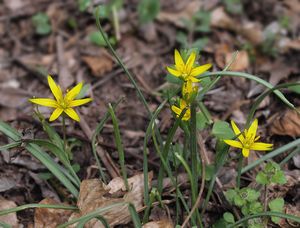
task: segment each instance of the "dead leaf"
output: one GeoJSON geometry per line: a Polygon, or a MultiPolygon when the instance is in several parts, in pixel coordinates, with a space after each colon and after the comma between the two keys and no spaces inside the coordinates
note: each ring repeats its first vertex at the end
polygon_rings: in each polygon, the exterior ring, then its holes
{"type": "Polygon", "coordinates": [[[240,28],[239,33],[240,34],[252,43],[252,44],[257,45],[262,43],[264,39],[263,34],[262,25],[256,22],[245,21],[240,28]]]}
{"type": "Polygon", "coordinates": [[[25,95],[17,89],[9,88],[11,89],[1,89],[0,92],[0,105],[11,108],[19,108],[23,107],[26,103],[29,97],[25,95]]]}
{"type": "Polygon", "coordinates": [[[82,58],[83,60],[88,66],[91,70],[93,75],[97,77],[101,77],[102,76],[106,73],[111,71],[113,67],[113,61],[109,57],[105,55],[100,55],[102,56],[83,56],[82,58]]]}
{"type": "Polygon", "coordinates": [[[11,11],[15,11],[22,8],[27,4],[29,3],[28,0],[27,1],[25,0],[26,1],[22,0],[4,0],[4,3],[8,9],[9,8],[11,11]]]}
{"type": "Polygon", "coordinates": [[[224,7],[219,7],[215,9],[214,9],[211,14],[211,26],[214,27],[219,28],[232,30],[236,30],[237,26],[237,23],[233,20],[231,19],[229,15],[225,12],[224,7]]]}
{"type": "Polygon", "coordinates": [[[157,19],[162,22],[168,22],[173,24],[178,27],[185,28],[186,26],[183,21],[184,20],[191,20],[193,15],[199,10],[203,3],[200,1],[190,1],[181,11],[177,12],[168,12],[162,11],[158,14],[157,19]]]}
{"type": "Polygon", "coordinates": [[[5,177],[1,177],[0,180],[0,192],[4,192],[10,189],[15,187],[17,184],[14,179],[10,178],[3,176],[5,177]]]}
{"type": "MultiPolygon", "coordinates": [[[[249,59],[247,51],[240,51],[233,62],[232,63],[229,68],[230,70],[235,71],[242,71],[246,70],[249,66],[249,59]]],[[[232,60],[234,56],[235,52],[231,52],[233,53],[226,53],[225,57],[226,65],[228,65],[232,60]]]]}
{"type": "MultiPolygon", "coordinates": [[[[34,227],[37,228],[43,228],[45,227],[50,228],[54,228],[58,226],[60,224],[67,222],[68,218],[72,212],[73,211],[60,209],[42,208],[37,208],[35,209],[34,222],[34,227]]],[[[52,199],[48,198],[49,199],[46,198],[39,202],[39,204],[59,204],[58,202],[52,199]]]]}
{"type": "MultiPolygon", "coordinates": [[[[109,193],[115,193],[119,191],[125,190],[125,187],[123,179],[118,177],[113,179],[107,186],[98,179],[84,180],[81,184],[79,197],[77,205],[80,210],[80,213],[73,213],[69,219],[69,221],[76,218],[80,217],[99,208],[115,204],[115,203],[128,202],[132,203],[135,207],[137,211],[141,210],[143,206],[144,182],[144,178],[143,174],[138,174],[128,179],[131,190],[122,197],[120,198],[115,198],[109,193]]],[[[123,206],[113,207],[113,208],[102,213],[101,214],[107,221],[111,226],[128,223],[131,219],[127,203],[123,206]]],[[[102,223],[95,219],[91,219],[86,225],[86,227],[96,228],[103,227],[102,223]]],[[[149,173],[149,187],[151,182],[153,173],[149,173]]],[[[76,227],[75,223],[72,227],[76,227]]]]}
{"type": "MultiPolygon", "coordinates": [[[[18,225],[18,221],[17,216],[15,212],[2,216],[0,216],[0,221],[8,224],[14,227],[17,227],[18,225]]],[[[15,202],[7,200],[4,198],[0,197],[0,211],[3,210],[13,208],[18,206],[15,203],[15,202]]]]}
{"type": "Polygon", "coordinates": [[[295,138],[300,136],[300,114],[293,110],[287,110],[287,111],[278,113],[273,116],[268,120],[270,124],[270,130],[273,135],[287,135],[295,138]]]}
{"type": "Polygon", "coordinates": [[[155,221],[149,222],[142,226],[144,228],[173,228],[174,226],[172,222],[172,221],[165,219],[166,220],[155,221]]]}

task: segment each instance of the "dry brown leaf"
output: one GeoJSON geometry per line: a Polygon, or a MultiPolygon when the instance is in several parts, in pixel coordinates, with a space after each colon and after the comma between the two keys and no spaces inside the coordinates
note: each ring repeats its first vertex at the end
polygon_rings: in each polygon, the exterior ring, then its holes
{"type": "Polygon", "coordinates": [[[158,14],[157,19],[162,22],[166,22],[171,23],[178,27],[185,28],[186,26],[183,21],[183,19],[186,20],[191,20],[193,15],[199,10],[203,3],[200,1],[190,1],[184,8],[184,9],[179,12],[168,12],[162,11],[158,14]]]}
{"type": "Polygon", "coordinates": [[[166,220],[155,221],[149,222],[144,225],[143,224],[143,228],[173,228],[174,226],[172,222],[172,221],[165,219],[166,220]]]}
{"type": "Polygon", "coordinates": [[[29,97],[24,94],[17,89],[9,88],[11,89],[1,89],[0,92],[0,105],[11,108],[19,108],[23,107],[26,103],[29,97]]]}
{"type": "MultiPolygon", "coordinates": [[[[2,216],[0,216],[0,221],[8,224],[14,227],[17,227],[18,225],[18,221],[16,213],[15,212],[2,216]]],[[[13,208],[18,206],[15,203],[15,202],[7,200],[4,198],[0,197],[0,211],[3,210],[13,208]]]]}
{"type": "Polygon", "coordinates": [[[93,75],[97,77],[99,77],[112,70],[113,66],[113,61],[109,57],[105,55],[100,55],[102,56],[83,56],[82,58],[83,60],[88,66],[91,70],[93,75]]]}
{"type": "Polygon", "coordinates": [[[256,45],[261,44],[263,41],[264,40],[262,27],[260,23],[247,21],[245,22],[244,22],[240,28],[240,29],[239,33],[253,44],[256,45]]]}
{"type": "Polygon", "coordinates": [[[269,121],[270,125],[270,130],[272,134],[279,135],[287,135],[293,137],[299,137],[300,135],[300,114],[293,110],[288,110],[284,112],[280,112],[271,117],[269,121]]]}
{"type": "MultiPolygon", "coordinates": [[[[54,228],[58,226],[60,224],[67,222],[68,219],[72,211],[68,210],[59,209],[43,208],[37,208],[35,209],[34,222],[34,227],[37,228],[43,228],[45,227],[50,228],[54,228]]],[[[48,198],[49,199],[46,198],[39,202],[41,204],[59,204],[58,202],[52,199],[48,198]]]]}
{"type": "MultiPolygon", "coordinates": [[[[118,177],[113,179],[107,186],[98,179],[84,180],[81,184],[79,197],[77,205],[80,210],[80,213],[73,213],[69,219],[69,221],[73,219],[78,218],[90,212],[94,211],[99,208],[115,204],[115,203],[128,202],[132,203],[135,207],[137,211],[141,210],[143,206],[144,183],[144,179],[143,174],[138,174],[128,179],[131,190],[122,197],[120,198],[115,198],[109,193],[115,193],[125,189],[124,181],[118,177]]],[[[124,224],[128,223],[131,219],[127,203],[123,206],[113,207],[113,208],[102,213],[101,214],[107,221],[112,227],[119,224],[124,224]]],[[[104,227],[97,219],[93,219],[86,223],[85,227],[94,228],[104,227]]],[[[152,179],[152,173],[149,173],[149,187],[152,179]]],[[[72,227],[76,227],[75,223],[72,227]]]]}
{"type": "MultiPolygon", "coordinates": [[[[230,70],[235,71],[242,71],[246,70],[249,66],[249,59],[247,51],[240,51],[233,62],[232,63],[229,68],[230,70]]],[[[231,52],[233,53],[226,53],[225,57],[226,65],[228,65],[232,60],[234,56],[235,52],[231,52]]]]}
{"type": "Polygon", "coordinates": [[[236,30],[237,25],[235,21],[231,19],[227,13],[225,12],[224,7],[219,7],[215,9],[214,9],[211,14],[211,26],[214,27],[219,28],[232,30],[236,30]]]}

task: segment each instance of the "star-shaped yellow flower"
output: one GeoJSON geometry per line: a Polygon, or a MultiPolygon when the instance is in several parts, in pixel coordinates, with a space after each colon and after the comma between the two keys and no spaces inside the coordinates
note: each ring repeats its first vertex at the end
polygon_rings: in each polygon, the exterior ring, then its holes
{"type": "MultiPolygon", "coordinates": [[[[174,105],[173,104],[171,108],[172,110],[176,115],[178,119],[178,117],[179,117],[181,113],[188,105],[185,100],[181,99],[180,100],[180,106],[178,107],[174,105]]],[[[185,121],[189,120],[191,115],[190,110],[190,108],[188,108],[182,118],[183,121],[185,121]]]]}
{"type": "Polygon", "coordinates": [[[63,112],[67,114],[68,116],[74,120],[79,122],[80,120],[79,116],[73,108],[74,107],[82,105],[92,101],[92,99],[90,98],[81,99],[77,100],[74,100],[81,90],[83,85],[83,83],[79,83],[73,88],[64,96],[63,95],[62,91],[59,85],[58,86],[49,74],[48,79],[48,83],[51,90],[56,100],[52,99],[44,98],[39,98],[29,99],[31,102],[36,104],[53,108],[55,108],[49,119],[49,121],[53,121],[57,119],[63,112]]]}
{"type": "Polygon", "coordinates": [[[211,64],[207,64],[200,66],[194,66],[195,64],[196,57],[196,53],[194,52],[191,53],[186,62],[184,62],[178,50],[176,48],[175,50],[174,59],[175,63],[174,68],[170,67],[167,67],[168,72],[173,75],[173,76],[178,77],[185,81],[199,82],[200,80],[195,77],[203,73],[213,66],[211,64]]]}
{"type": "Polygon", "coordinates": [[[260,138],[260,136],[256,136],[256,134],[258,126],[258,120],[256,119],[252,122],[251,126],[242,133],[240,131],[234,121],[231,121],[232,128],[239,141],[233,140],[224,140],[225,143],[233,147],[239,148],[242,149],[242,153],[244,157],[248,157],[249,155],[250,150],[266,151],[274,149],[273,148],[273,144],[259,142],[255,142],[260,138]]]}

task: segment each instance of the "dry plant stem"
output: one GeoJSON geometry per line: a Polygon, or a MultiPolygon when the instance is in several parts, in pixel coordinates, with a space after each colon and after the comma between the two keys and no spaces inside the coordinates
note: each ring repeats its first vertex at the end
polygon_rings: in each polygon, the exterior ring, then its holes
{"type": "Polygon", "coordinates": [[[201,183],[201,184],[198,196],[194,205],[189,214],[186,218],[181,227],[184,228],[187,224],[189,220],[194,212],[199,206],[201,201],[201,197],[204,190],[205,182],[205,174],[206,176],[205,169],[205,164],[206,166],[204,159],[206,150],[205,146],[204,141],[200,133],[198,131],[197,136],[197,142],[200,148],[199,153],[201,161],[202,166],[201,183]]]}
{"type": "MultiPolygon", "coordinates": [[[[96,150],[103,164],[106,168],[108,172],[112,178],[119,177],[120,175],[119,171],[117,167],[114,163],[114,162],[108,153],[103,150],[102,147],[99,146],[98,145],[96,150]]],[[[86,122],[83,116],[80,115],[80,113],[77,114],[79,115],[81,120],[79,123],[80,126],[83,131],[90,141],[91,139],[92,141],[93,134],[90,128],[86,122]]]]}
{"type": "Polygon", "coordinates": [[[119,23],[118,13],[115,5],[113,5],[112,10],[113,19],[113,23],[115,31],[115,33],[117,41],[121,40],[120,26],[119,23]]]}

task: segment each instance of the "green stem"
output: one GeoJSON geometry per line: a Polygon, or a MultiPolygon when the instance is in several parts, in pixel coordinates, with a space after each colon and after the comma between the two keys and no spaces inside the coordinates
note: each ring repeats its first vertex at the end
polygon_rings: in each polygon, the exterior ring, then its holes
{"type": "Polygon", "coordinates": [[[123,146],[121,140],[121,135],[120,133],[118,121],[114,112],[113,108],[111,104],[109,104],[109,109],[108,109],[112,119],[114,129],[115,141],[117,148],[119,156],[119,163],[120,161],[121,170],[125,185],[126,189],[126,191],[129,191],[129,186],[127,178],[127,173],[125,165],[125,159],[123,146]]]}
{"type": "Polygon", "coordinates": [[[237,182],[237,189],[240,189],[241,176],[241,172],[243,164],[243,156],[242,152],[239,156],[238,167],[237,182]]]}
{"type": "Polygon", "coordinates": [[[198,188],[198,179],[199,175],[198,168],[198,157],[197,148],[196,133],[197,135],[196,128],[196,104],[194,101],[191,105],[191,110],[190,129],[190,141],[191,161],[191,170],[193,177],[193,185],[195,189],[195,198],[192,199],[192,204],[194,205],[196,201],[196,197],[198,188]]]}
{"type": "Polygon", "coordinates": [[[64,147],[64,151],[67,155],[67,156],[69,160],[69,156],[66,151],[67,144],[66,139],[66,128],[65,121],[65,117],[66,116],[62,115],[62,127],[63,135],[64,147]]]}

